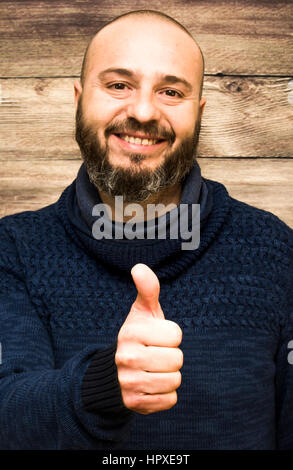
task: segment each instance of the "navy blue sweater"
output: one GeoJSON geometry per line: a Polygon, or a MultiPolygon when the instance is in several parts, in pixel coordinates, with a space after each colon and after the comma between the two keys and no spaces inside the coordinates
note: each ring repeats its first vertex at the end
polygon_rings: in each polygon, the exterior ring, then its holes
{"type": "Polygon", "coordinates": [[[293,231],[274,215],[231,198],[222,184],[209,180],[204,180],[213,196],[213,207],[201,231],[200,245],[197,249],[169,255],[168,241],[160,240],[140,247],[122,240],[118,249],[115,240],[98,241],[100,249],[94,252],[84,241],[70,217],[70,207],[74,201],[75,181],[66,189],[56,203],[37,211],[29,211],[5,217],[0,222],[0,339],[2,355],[0,369],[0,449],[9,449],[293,449],[293,366],[288,359],[288,344],[293,337],[293,231]],[[114,359],[117,334],[136,297],[136,290],[128,269],[131,259],[147,261],[148,252],[152,256],[153,268],[161,281],[160,303],[167,319],[177,322],[183,331],[182,350],[184,354],[181,385],[178,391],[178,402],[172,409],[144,416],[127,410],[122,403],[114,359]]]}

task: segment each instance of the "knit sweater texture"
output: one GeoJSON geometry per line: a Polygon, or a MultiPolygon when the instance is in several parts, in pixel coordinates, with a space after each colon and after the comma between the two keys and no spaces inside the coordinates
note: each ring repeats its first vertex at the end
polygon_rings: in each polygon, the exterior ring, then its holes
{"type": "Polygon", "coordinates": [[[200,246],[195,249],[170,255],[167,240],[155,240],[149,245],[138,246],[122,239],[119,250],[114,240],[95,240],[101,248],[94,252],[81,236],[69,215],[75,195],[75,180],[63,193],[56,203],[36,211],[29,211],[4,217],[0,222],[0,333],[1,353],[0,376],[0,449],[144,449],[148,450],[237,449],[293,449],[293,365],[289,359],[288,343],[293,339],[293,231],[273,214],[250,206],[231,197],[221,183],[203,179],[213,197],[213,207],[201,231],[200,246]],[[160,279],[160,303],[167,319],[178,323],[183,332],[182,348],[184,360],[177,404],[169,410],[142,416],[125,408],[122,401],[114,358],[118,333],[136,297],[136,290],[128,268],[135,245],[134,261],[147,262],[149,252],[153,262],[152,267],[160,279]]]}

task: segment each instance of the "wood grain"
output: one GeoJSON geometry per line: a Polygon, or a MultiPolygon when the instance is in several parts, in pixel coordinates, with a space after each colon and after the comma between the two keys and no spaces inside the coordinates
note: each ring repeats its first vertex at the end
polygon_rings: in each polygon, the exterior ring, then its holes
{"type": "MultiPolygon", "coordinates": [[[[293,228],[293,162],[286,159],[246,159],[198,158],[204,177],[221,182],[226,186],[231,196],[262,209],[267,210],[275,214],[293,228]]],[[[82,160],[52,161],[54,160],[28,161],[1,161],[0,172],[0,217],[25,210],[34,210],[54,202],[58,199],[63,189],[75,179],[82,160]]]]}
{"type": "Polygon", "coordinates": [[[74,106],[73,79],[64,79],[8,79],[0,80],[0,84],[2,92],[2,98],[0,106],[0,160],[12,159],[18,159],[67,158],[77,157],[78,149],[74,139],[74,106]]]}
{"type": "Polygon", "coordinates": [[[160,10],[175,18],[191,31],[200,44],[206,58],[206,74],[267,75],[288,76],[293,75],[293,46],[292,39],[293,5],[291,0],[276,1],[272,0],[260,0],[256,1],[246,0],[172,0],[158,4],[157,0],[124,0],[120,2],[112,0],[81,0],[73,2],[69,0],[45,0],[41,1],[29,0],[2,0],[0,4],[0,77],[30,77],[75,76],[79,75],[85,47],[92,36],[103,24],[120,14],[139,9],[149,9],[160,10]]]}
{"type": "Polygon", "coordinates": [[[233,197],[256,207],[272,212],[293,228],[293,159],[238,159],[210,159],[200,158],[199,161],[202,171],[202,175],[207,178],[221,182],[227,187],[229,194],[233,197]]]}
{"type": "MultiPolygon", "coordinates": [[[[201,136],[198,151],[198,156],[217,157],[288,157],[293,156],[293,105],[289,104],[288,93],[293,90],[287,86],[292,82],[290,78],[230,77],[206,77],[203,95],[207,100],[202,122],[201,136]]],[[[0,107],[0,160],[15,159],[57,159],[78,158],[79,150],[74,139],[74,109],[73,78],[31,78],[27,79],[0,79],[1,92],[0,107]]]]}

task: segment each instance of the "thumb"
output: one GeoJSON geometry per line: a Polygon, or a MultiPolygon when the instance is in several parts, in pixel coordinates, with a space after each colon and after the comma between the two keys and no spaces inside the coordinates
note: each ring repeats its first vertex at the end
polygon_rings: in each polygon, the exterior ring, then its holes
{"type": "Polygon", "coordinates": [[[160,283],[156,275],[147,265],[139,263],[134,266],[131,271],[131,274],[137,289],[138,294],[136,299],[131,309],[142,311],[147,314],[150,313],[153,317],[158,318],[164,319],[165,318],[159,302],[160,283]]]}

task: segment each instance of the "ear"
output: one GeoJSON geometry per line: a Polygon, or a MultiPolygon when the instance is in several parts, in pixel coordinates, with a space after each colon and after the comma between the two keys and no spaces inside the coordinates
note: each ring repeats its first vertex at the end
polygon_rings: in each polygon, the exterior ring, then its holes
{"type": "Polygon", "coordinates": [[[205,107],[206,102],[206,98],[201,98],[199,105],[200,109],[200,116],[201,118],[205,107]]]}
{"type": "Polygon", "coordinates": [[[82,86],[79,80],[74,82],[74,86],[75,102],[75,109],[77,109],[79,99],[82,93],[82,86]]]}

